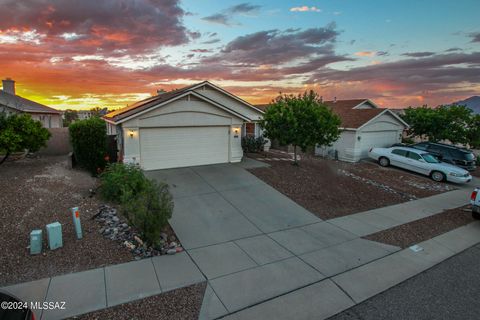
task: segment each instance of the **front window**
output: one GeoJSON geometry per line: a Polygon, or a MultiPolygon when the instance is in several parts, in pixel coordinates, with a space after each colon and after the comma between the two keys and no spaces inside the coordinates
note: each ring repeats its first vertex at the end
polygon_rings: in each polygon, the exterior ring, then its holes
{"type": "Polygon", "coordinates": [[[439,163],[439,161],[436,157],[431,154],[422,154],[422,158],[428,163],[439,163]]]}
{"type": "Polygon", "coordinates": [[[245,132],[246,136],[250,136],[254,137],[255,135],[255,123],[246,123],[245,126],[245,132]]]}

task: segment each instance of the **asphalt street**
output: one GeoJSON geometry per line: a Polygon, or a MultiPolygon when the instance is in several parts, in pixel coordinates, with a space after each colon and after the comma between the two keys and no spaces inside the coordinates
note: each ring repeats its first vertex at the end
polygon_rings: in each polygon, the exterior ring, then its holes
{"type": "Polygon", "coordinates": [[[333,320],[402,319],[413,319],[417,320],[424,319],[460,319],[464,320],[473,319],[480,319],[480,245],[475,246],[404,282],[329,319],[333,320]]]}

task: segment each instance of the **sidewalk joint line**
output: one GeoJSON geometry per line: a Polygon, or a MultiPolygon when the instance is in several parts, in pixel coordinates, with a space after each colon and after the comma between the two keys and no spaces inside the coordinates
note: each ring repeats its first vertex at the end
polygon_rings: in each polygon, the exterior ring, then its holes
{"type": "Polygon", "coordinates": [[[107,287],[106,274],[106,267],[101,268],[103,269],[104,284],[105,292],[105,296],[106,308],[108,308],[109,307],[107,291],[107,287]]]}
{"type": "Polygon", "coordinates": [[[150,257],[149,259],[151,263],[154,270],[154,271],[157,281],[158,284],[160,289],[160,293],[164,292],[163,291],[160,281],[158,277],[157,271],[155,267],[155,264],[153,262],[153,258],[150,257]]]}

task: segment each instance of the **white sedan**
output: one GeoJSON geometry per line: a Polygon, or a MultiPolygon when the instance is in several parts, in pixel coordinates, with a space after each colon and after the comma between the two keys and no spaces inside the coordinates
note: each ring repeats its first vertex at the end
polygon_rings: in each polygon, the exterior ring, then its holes
{"type": "Polygon", "coordinates": [[[377,161],[381,166],[386,167],[390,165],[398,167],[412,171],[429,176],[436,182],[447,181],[457,183],[465,183],[470,182],[472,178],[469,172],[453,165],[441,162],[432,155],[424,151],[407,147],[392,147],[388,148],[373,148],[369,150],[369,157],[377,161]]]}

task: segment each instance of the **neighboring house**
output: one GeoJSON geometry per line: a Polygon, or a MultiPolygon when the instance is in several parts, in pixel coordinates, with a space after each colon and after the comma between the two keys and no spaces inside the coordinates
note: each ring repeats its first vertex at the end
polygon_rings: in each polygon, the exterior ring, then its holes
{"type": "Polygon", "coordinates": [[[324,103],[331,107],[334,112],[340,117],[342,122],[341,126],[342,132],[338,140],[331,146],[317,146],[315,149],[315,154],[320,155],[325,155],[329,154],[343,161],[355,162],[368,157],[368,150],[373,147],[386,147],[401,142],[404,130],[408,128],[408,124],[404,121],[394,112],[388,109],[379,108],[375,103],[367,99],[356,99],[352,100],[341,100],[325,101],[324,103]]]}
{"type": "Polygon", "coordinates": [[[8,79],[2,80],[3,88],[0,92],[0,111],[8,114],[19,113],[29,113],[33,119],[40,121],[45,128],[58,128],[62,127],[62,113],[59,111],[41,104],[16,95],[15,90],[15,81],[11,79],[7,78],[8,79]]]}
{"type": "Polygon", "coordinates": [[[209,82],[205,81],[185,88],[159,94],[138,102],[132,105],[109,113],[102,118],[107,122],[107,131],[109,135],[116,135],[121,157],[125,163],[132,163],[139,164],[144,170],[150,170],[242,161],[243,153],[241,146],[241,137],[245,135],[260,136],[262,131],[256,123],[262,119],[263,112],[247,102],[209,82]]]}
{"type": "Polygon", "coordinates": [[[93,112],[88,110],[77,110],[78,120],[83,120],[88,119],[92,117],[93,112]]]}
{"type": "Polygon", "coordinates": [[[94,116],[104,116],[108,113],[108,109],[107,108],[103,108],[98,110],[77,110],[78,120],[83,120],[88,119],[94,116]]]}

